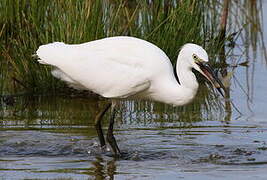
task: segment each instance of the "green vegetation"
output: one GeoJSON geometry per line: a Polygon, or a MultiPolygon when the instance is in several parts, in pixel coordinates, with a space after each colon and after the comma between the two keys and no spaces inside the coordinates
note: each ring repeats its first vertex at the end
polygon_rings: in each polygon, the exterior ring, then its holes
{"type": "MultiPolygon", "coordinates": [[[[55,41],[62,41],[66,43],[81,43],[109,36],[124,35],[135,36],[145,39],[154,43],[164,50],[172,60],[176,59],[178,48],[186,42],[193,42],[201,44],[208,47],[214,46],[218,47],[219,42],[216,39],[218,27],[218,15],[213,18],[208,18],[207,9],[210,4],[205,1],[185,0],[187,1],[153,1],[153,4],[142,0],[130,1],[84,1],[80,0],[74,1],[42,1],[26,0],[18,1],[2,0],[0,3],[0,38],[1,61],[0,65],[1,69],[1,88],[13,94],[20,92],[37,93],[52,93],[65,86],[50,75],[50,67],[40,66],[32,56],[39,45],[55,41]]],[[[217,13],[210,11],[209,16],[212,16],[217,13]]]]}

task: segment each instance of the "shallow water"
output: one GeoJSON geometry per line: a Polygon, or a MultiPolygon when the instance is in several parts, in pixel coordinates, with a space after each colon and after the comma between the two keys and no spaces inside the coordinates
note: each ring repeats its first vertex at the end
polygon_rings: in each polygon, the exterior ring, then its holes
{"type": "Polygon", "coordinates": [[[101,151],[98,145],[95,133],[90,134],[86,132],[94,132],[94,128],[82,125],[68,127],[60,126],[41,126],[19,127],[16,125],[11,125],[4,127],[0,133],[1,144],[0,151],[0,177],[3,179],[24,179],[40,178],[59,179],[63,178],[84,179],[90,178],[103,179],[107,177],[119,179],[163,179],[167,177],[171,179],[187,178],[194,179],[211,179],[216,177],[216,179],[234,178],[251,179],[256,177],[266,179],[267,159],[267,147],[266,143],[267,133],[267,128],[266,124],[251,123],[247,120],[238,120],[229,125],[222,122],[214,121],[199,122],[190,127],[177,126],[163,127],[160,126],[151,128],[141,123],[138,127],[129,123],[124,124],[117,128],[116,135],[120,147],[123,152],[123,156],[118,159],[114,159],[110,151],[101,151]]]}
{"type": "MultiPolygon", "coordinates": [[[[200,180],[213,179],[267,179],[267,113],[266,109],[267,103],[266,91],[267,87],[267,71],[265,62],[259,51],[255,59],[248,67],[238,66],[235,70],[231,85],[230,98],[241,114],[232,107],[231,113],[225,111],[223,99],[208,93],[206,87],[201,87],[199,94],[193,104],[180,108],[174,108],[160,103],[127,101],[121,102],[116,120],[115,135],[120,148],[124,155],[120,158],[113,158],[110,149],[102,150],[99,146],[97,137],[93,124],[95,112],[104,105],[105,101],[94,98],[69,97],[61,96],[52,97],[48,96],[36,97],[23,96],[12,99],[1,100],[0,143],[0,179],[167,179],[196,179],[200,180]],[[242,84],[242,89],[238,84],[242,84]]],[[[109,114],[104,119],[104,125],[106,131],[109,114]]],[[[240,48],[235,48],[236,54],[240,54],[240,48]]],[[[264,22],[264,29],[264,35],[267,28],[264,22]]],[[[267,3],[263,1],[263,6],[267,7],[267,3]]],[[[265,11],[263,17],[267,17],[265,11]]]]}

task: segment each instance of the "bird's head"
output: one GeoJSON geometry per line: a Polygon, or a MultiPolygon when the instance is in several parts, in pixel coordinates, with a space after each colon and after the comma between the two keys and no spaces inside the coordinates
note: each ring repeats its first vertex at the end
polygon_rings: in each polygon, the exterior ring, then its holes
{"type": "Polygon", "coordinates": [[[217,89],[222,96],[224,96],[221,90],[221,87],[224,91],[225,89],[225,88],[221,81],[214,72],[213,70],[208,63],[208,55],[206,51],[200,46],[195,44],[189,43],[187,44],[185,44],[181,50],[183,55],[187,57],[183,58],[189,63],[189,67],[190,67],[201,73],[216,89],[217,87],[217,89]]]}

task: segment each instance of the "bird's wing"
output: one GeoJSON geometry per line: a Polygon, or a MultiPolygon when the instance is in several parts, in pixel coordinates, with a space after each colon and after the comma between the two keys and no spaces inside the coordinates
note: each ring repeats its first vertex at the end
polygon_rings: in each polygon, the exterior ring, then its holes
{"type": "Polygon", "coordinates": [[[107,57],[102,55],[94,55],[94,60],[86,57],[84,60],[68,62],[70,63],[67,65],[59,66],[60,69],[71,78],[74,82],[78,82],[81,86],[85,87],[90,90],[105,97],[112,98],[124,98],[136,94],[149,88],[150,82],[148,77],[145,71],[142,67],[134,66],[129,65],[131,64],[124,64],[120,62],[116,61],[116,59],[107,57]]]}
{"type": "Polygon", "coordinates": [[[73,82],[80,87],[84,87],[92,91],[105,97],[114,98],[123,98],[134,95],[149,88],[150,84],[150,73],[146,65],[146,56],[144,51],[139,52],[142,47],[136,48],[136,44],[129,45],[129,43],[124,44],[123,42],[115,44],[106,42],[108,43],[93,44],[73,45],[68,45],[60,43],[54,43],[42,46],[37,50],[37,54],[39,57],[41,62],[55,66],[62,71],[61,75],[65,74],[67,78],[61,77],[60,79],[64,80],[67,79],[73,83],[73,82]]]}

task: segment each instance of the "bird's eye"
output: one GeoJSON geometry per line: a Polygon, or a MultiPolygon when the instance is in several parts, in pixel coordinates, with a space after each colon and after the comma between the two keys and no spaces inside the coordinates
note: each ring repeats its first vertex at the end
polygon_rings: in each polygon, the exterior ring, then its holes
{"type": "Polygon", "coordinates": [[[192,56],[194,60],[198,60],[198,59],[197,55],[193,54],[193,56],[192,56]]]}

